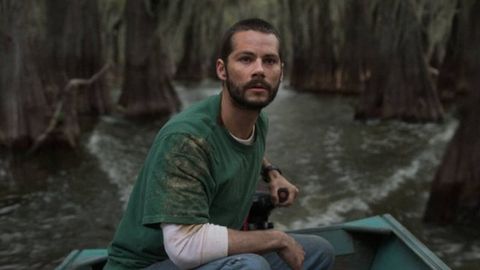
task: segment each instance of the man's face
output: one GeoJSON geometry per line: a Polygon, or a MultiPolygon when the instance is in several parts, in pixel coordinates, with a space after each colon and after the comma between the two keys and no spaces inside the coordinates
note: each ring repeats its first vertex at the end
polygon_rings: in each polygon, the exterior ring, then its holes
{"type": "MultiPolygon", "coordinates": [[[[279,47],[279,42],[275,35],[250,30],[235,33],[232,38],[232,52],[228,57],[228,61],[224,67],[224,74],[218,74],[225,81],[227,90],[235,104],[243,108],[253,110],[259,110],[268,105],[276,96],[280,83],[283,71],[281,60],[278,53],[279,47]]],[[[217,73],[219,63],[217,61],[217,73]]]]}

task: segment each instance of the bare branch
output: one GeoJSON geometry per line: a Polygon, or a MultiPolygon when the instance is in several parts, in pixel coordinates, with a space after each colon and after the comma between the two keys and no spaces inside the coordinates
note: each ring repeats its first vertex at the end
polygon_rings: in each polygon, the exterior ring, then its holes
{"type": "Polygon", "coordinates": [[[106,73],[111,66],[108,62],[98,72],[88,79],[82,79],[78,78],[70,79],[61,93],[60,98],[57,104],[56,103],[54,114],[53,114],[45,131],[35,139],[35,141],[33,145],[28,152],[29,155],[36,151],[41,144],[48,138],[48,136],[56,127],[60,117],[65,99],[68,93],[81,86],[88,86],[92,84],[98,80],[102,76],[106,73]]]}

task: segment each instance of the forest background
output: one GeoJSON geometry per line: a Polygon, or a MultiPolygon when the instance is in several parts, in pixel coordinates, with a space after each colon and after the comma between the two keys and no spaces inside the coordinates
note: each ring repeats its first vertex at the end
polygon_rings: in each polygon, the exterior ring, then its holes
{"type": "MultiPolygon", "coordinates": [[[[26,1],[0,0],[0,152],[3,159],[7,160],[13,175],[19,170],[14,167],[38,155],[58,151],[75,151],[82,137],[89,134],[103,115],[113,115],[133,121],[164,121],[183,107],[174,85],[179,82],[190,85],[216,79],[214,65],[221,34],[231,24],[242,18],[261,17],[273,23],[281,32],[287,86],[296,91],[353,97],[357,100],[353,117],[364,122],[374,119],[415,123],[441,123],[447,114],[453,113],[460,122],[434,178],[424,217],[425,222],[440,224],[472,224],[479,221],[480,213],[480,83],[480,16],[480,0],[372,0],[368,1],[336,0],[191,1],[141,0],[79,0],[75,1],[53,0],[26,1]]],[[[0,199],[5,206],[11,205],[12,197],[0,191],[0,199]]]]}

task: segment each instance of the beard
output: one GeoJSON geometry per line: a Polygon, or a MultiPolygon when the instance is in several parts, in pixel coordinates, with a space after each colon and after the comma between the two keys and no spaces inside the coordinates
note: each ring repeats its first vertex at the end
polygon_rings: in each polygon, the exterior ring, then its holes
{"type": "Polygon", "coordinates": [[[261,78],[255,78],[251,80],[243,85],[239,85],[234,83],[230,78],[227,71],[226,85],[227,89],[235,104],[241,108],[249,110],[253,110],[258,111],[262,109],[268,105],[273,101],[277,94],[280,84],[280,80],[276,85],[272,85],[267,82],[261,78]],[[250,88],[258,87],[259,86],[263,88],[268,91],[268,97],[263,100],[249,100],[246,96],[246,91],[250,88]]]}

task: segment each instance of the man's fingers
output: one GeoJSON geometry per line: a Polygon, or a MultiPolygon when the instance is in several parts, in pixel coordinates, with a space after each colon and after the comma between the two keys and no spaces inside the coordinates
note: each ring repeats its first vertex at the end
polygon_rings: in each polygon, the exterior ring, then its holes
{"type": "Polygon", "coordinates": [[[277,194],[273,192],[271,192],[271,198],[273,205],[277,205],[279,203],[279,199],[277,194]]]}
{"type": "Polygon", "coordinates": [[[280,188],[277,193],[278,195],[278,199],[279,203],[284,203],[289,199],[290,195],[290,193],[287,188],[280,188]]]}

